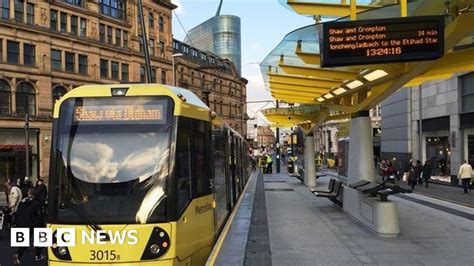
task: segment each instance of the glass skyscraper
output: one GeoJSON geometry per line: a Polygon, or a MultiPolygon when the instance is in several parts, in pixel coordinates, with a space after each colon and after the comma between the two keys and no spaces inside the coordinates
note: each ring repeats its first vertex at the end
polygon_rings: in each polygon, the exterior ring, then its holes
{"type": "Polygon", "coordinates": [[[240,76],[241,74],[241,25],[239,17],[231,15],[217,15],[188,31],[188,35],[185,40],[186,43],[201,50],[208,51],[221,57],[228,59],[233,62],[240,76]]]}

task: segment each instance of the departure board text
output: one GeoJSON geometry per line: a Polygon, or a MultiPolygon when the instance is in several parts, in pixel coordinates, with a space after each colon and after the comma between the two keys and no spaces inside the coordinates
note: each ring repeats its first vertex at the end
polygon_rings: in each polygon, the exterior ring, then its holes
{"type": "Polygon", "coordinates": [[[320,41],[321,59],[321,67],[328,67],[354,65],[414,61],[431,60],[441,57],[444,53],[444,17],[440,16],[431,16],[427,17],[418,17],[387,19],[382,19],[336,22],[331,22],[323,23],[323,29],[322,40],[320,41]]]}
{"type": "Polygon", "coordinates": [[[122,121],[159,121],[163,120],[163,105],[105,105],[101,106],[74,106],[74,122],[99,122],[122,121]]]}

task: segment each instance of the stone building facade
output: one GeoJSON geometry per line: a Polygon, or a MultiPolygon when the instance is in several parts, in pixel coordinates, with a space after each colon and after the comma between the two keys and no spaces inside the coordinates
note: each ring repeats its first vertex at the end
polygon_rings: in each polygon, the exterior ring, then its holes
{"type": "MultiPolygon", "coordinates": [[[[16,179],[25,177],[25,113],[29,112],[30,120],[31,177],[34,182],[37,177],[47,177],[49,170],[49,155],[50,151],[52,111],[54,102],[71,89],[84,84],[99,83],[139,82],[145,79],[142,38],[138,18],[136,1],[106,0],[89,1],[83,0],[41,0],[37,1],[19,0],[1,0],[0,6],[0,184],[8,178],[16,179]]],[[[172,76],[172,44],[171,11],[177,7],[168,0],[143,0],[144,14],[153,70],[153,80],[159,83],[171,84],[172,76]]]]}
{"type": "Polygon", "coordinates": [[[257,129],[257,142],[259,147],[263,146],[267,148],[272,147],[276,144],[276,139],[274,131],[268,126],[258,126],[257,129]]]}
{"type": "Polygon", "coordinates": [[[389,158],[395,157],[399,159],[404,167],[409,159],[413,158],[424,163],[428,161],[432,168],[432,179],[442,182],[450,183],[454,185],[458,184],[457,174],[462,161],[466,160],[474,165],[474,72],[469,73],[457,73],[450,79],[427,82],[412,88],[402,89],[382,102],[382,153],[384,157],[389,158]]]}
{"type": "Polygon", "coordinates": [[[199,97],[230,126],[237,131],[243,136],[247,134],[246,97],[246,85],[248,81],[240,76],[237,71],[234,64],[230,61],[217,56],[211,53],[202,51],[190,46],[186,43],[175,40],[173,42],[173,49],[175,56],[176,86],[188,89],[192,91],[199,97]]]}

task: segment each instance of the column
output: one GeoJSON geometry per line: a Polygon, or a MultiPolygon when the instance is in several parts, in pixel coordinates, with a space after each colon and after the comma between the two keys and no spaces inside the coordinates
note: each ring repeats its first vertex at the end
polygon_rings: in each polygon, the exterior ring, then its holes
{"type": "Polygon", "coordinates": [[[349,145],[349,151],[348,184],[353,183],[363,179],[368,181],[375,182],[373,146],[372,134],[371,119],[369,115],[369,111],[361,111],[352,115],[349,145]]]}
{"type": "Polygon", "coordinates": [[[316,187],[316,178],[315,165],[315,161],[314,142],[313,133],[309,134],[305,136],[305,141],[304,146],[305,144],[304,155],[304,183],[309,187],[316,187]]]}

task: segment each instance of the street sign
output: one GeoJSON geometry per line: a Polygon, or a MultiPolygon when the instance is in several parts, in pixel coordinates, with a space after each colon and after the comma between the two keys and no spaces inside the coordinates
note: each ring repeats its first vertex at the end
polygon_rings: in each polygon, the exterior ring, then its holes
{"type": "Polygon", "coordinates": [[[397,62],[431,60],[441,57],[444,53],[444,16],[424,16],[422,17],[414,17],[387,19],[381,19],[335,22],[327,22],[322,24],[323,28],[320,41],[321,61],[321,66],[326,67],[388,63],[397,62]]]}

